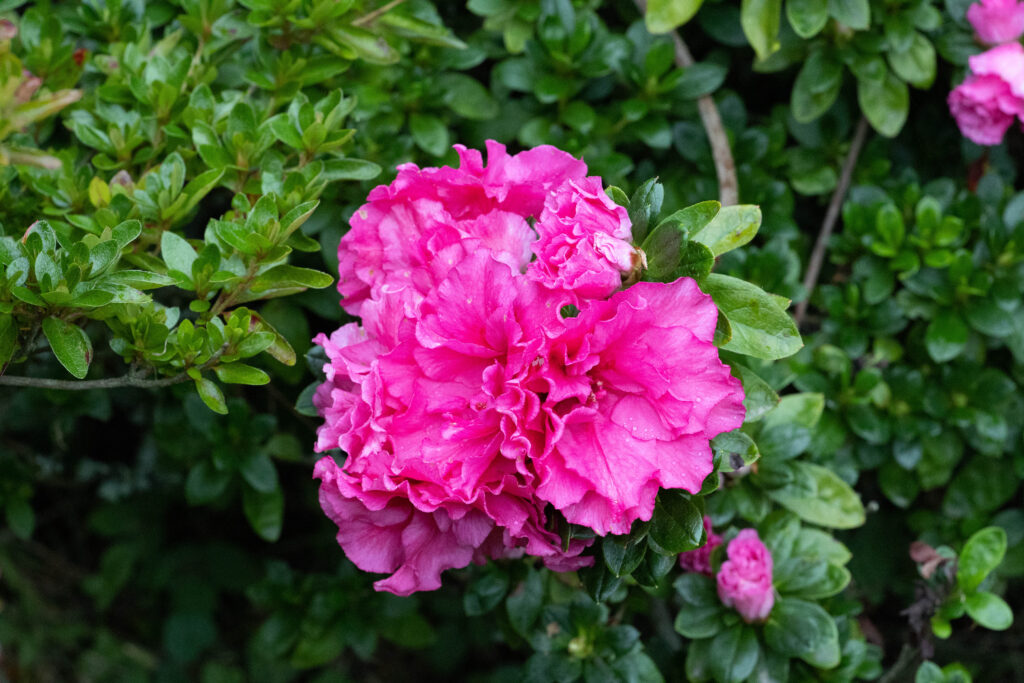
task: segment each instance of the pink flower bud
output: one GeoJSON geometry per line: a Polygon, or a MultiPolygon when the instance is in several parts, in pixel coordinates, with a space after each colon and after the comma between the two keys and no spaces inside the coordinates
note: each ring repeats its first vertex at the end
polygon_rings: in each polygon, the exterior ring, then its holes
{"type": "Polygon", "coordinates": [[[767,618],[774,604],[774,596],[772,582],[773,560],[768,550],[759,538],[755,529],[744,529],[729,544],[727,548],[728,560],[722,564],[717,577],[718,595],[724,604],[734,608],[747,623],[761,622],[767,618]]]}

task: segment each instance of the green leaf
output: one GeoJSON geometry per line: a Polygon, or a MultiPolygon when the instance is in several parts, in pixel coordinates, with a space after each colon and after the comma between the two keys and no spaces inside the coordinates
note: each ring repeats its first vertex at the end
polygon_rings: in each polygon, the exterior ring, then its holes
{"type": "Polygon", "coordinates": [[[858,100],[861,108],[872,127],[883,136],[894,137],[899,133],[907,119],[909,108],[909,92],[906,84],[887,70],[884,77],[878,81],[858,78],[858,100]]]}
{"type": "Polygon", "coordinates": [[[965,605],[967,613],[973,620],[983,627],[993,630],[1006,630],[1013,624],[1013,613],[1011,609],[1003,599],[990,592],[979,592],[967,597],[965,605]]]}
{"type": "Polygon", "coordinates": [[[9,314],[0,314],[0,373],[10,361],[18,345],[18,328],[13,317],[9,314]]]}
{"type": "Polygon", "coordinates": [[[721,208],[710,222],[690,233],[690,238],[707,246],[716,257],[746,244],[755,236],[761,224],[762,218],[760,207],[753,205],[736,205],[721,208]]]}
{"type": "Polygon", "coordinates": [[[725,611],[721,604],[695,606],[686,604],[680,611],[674,622],[674,629],[683,636],[690,639],[700,639],[711,638],[720,632],[724,626],[725,611]]]}
{"type": "Polygon", "coordinates": [[[280,537],[283,521],[284,498],[283,493],[279,487],[268,493],[261,492],[246,485],[243,489],[243,510],[253,530],[263,539],[270,542],[275,542],[280,537]]]}
{"type": "Polygon", "coordinates": [[[686,23],[694,16],[701,6],[703,0],[649,0],[645,17],[645,21],[648,31],[654,34],[667,33],[686,23]]]}
{"type": "Polygon", "coordinates": [[[416,145],[429,154],[439,157],[444,155],[448,150],[451,143],[447,126],[438,117],[426,114],[412,113],[409,119],[410,132],[416,145]]]}
{"type": "Polygon", "coordinates": [[[320,271],[285,264],[274,267],[254,278],[250,288],[253,292],[258,294],[269,290],[287,288],[309,288],[320,289],[328,286],[333,282],[333,278],[329,275],[320,271]]]}
{"type": "Polygon", "coordinates": [[[746,434],[738,430],[722,433],[712,439],[711,444],[715,452],[722,455],[720,471],[729,472],[751,464],[757,460],[760,454],[754,441],[746,434]],[[733,457],[740,459],[736,462],[733,457]]]}
{"type": "Polygon", "coordinates": [[[320,177],[323,181],[330,182],[341,180],[373,180],[383,171],[379,165],[366,160],[351,158],[331,159],[324,162],[324,170],[320,177]]]}
{"type": "Polygon", "coordinates": [[[205,460],[190,468],[185,487],[186,498],[190,505],[195,505],[209,503],[219,498],[226,489],[232,478],[232,472],[224,470],[219,470],[209,461],[205,460]]]}
{"type": "Polygon", "coordinates": [[[698,548],[704,539],[703,515],[687,494],[669,489],[661,492],[657,499],[649,533],[651,539],[661,548],[670,553],[677,553],[698,548]]]}
{"type": "Polygon", "coordinates": [[[869,0],[828,0],[828,8],[830,15],[840,23],[853,30],[867,30],[870,25],[870,7],[869,0]]]}
{"type": "Polygon", "coordinates": [[[51,316],[44,319],[42,323],[42,329],[58,361],[77,379],[84,379],[88,372],[89,366],[93,357],[93,351],[91,341],[82,328],[58,318],[51,316]]]}
{"type": "Polygon", "coordinates": [[[524,638],[529,636],[530,632],[540,615],[544,600],[544,586],[543,573],[529,567],[525,578],[509,595],[506,601],[506,608],[510,623],[515,631],[524,638]]]}
{"type": "Polygon", "coordinates": [[[936,52],[930,40],[921,33],[914,31],[912,40],[908,48],[901,51],[891,50],[886,53],[893,72],[900,78],[918,88],[923,89],[928,89],[935,80],[937,67],[936,52]]]}
{"type": "Polygon", "coordinates": [[[635,192],[628,202],[628,213],[632,226],[633,243],[642,244],[647,236],[650,224],[660,212],[664,196],[664,188],[655,178],[651,178],[642,184],[635,192]]]}
{"type": "Polygon", "coordinates": [[[1007,549],[1007,538],[1005,530],[995,525],[981,529],[969,538],[959,556],[959,561],[957,573],[957,582],[960,588],[966,592],[974,591],[982,582],[1002,561],[1007,549]]]}
{"type": "Polygon", "coordinates": [[[788,20],[794,31],[802,38],[811,38],[818,34],[825,26],[828,20],[828,0],[787,0],[785,6],[788,20]]]}
{"type": "Polygon", "coordinates": [[[776,302],[769,294],[755,285],[739,279],[718,274],[709,274],[701,283],[701,288],[712,297],[721,314],[728,320],[732,333],[731,339],[721,348],[739,353],[769,360],[787,357],[797,352],[804,345],[793,320],[776,302]]]}
{"type": "Polygon", "coordinates": [[[169,269],[181,273],[190,282],[192,278],[192,265],[199,256],[187,241],[179,236],[169,231],[164,231],[161,237],[161,254],[169,269]]]}
{"type": "Polygon", "coordinates": [[[216,383],[209,379],[201,377],[195,380],[195,384],[197,392],[205,404],[213,411],[219,414],[227,414],[228,410],[223,393],[216,383]]]}
{"type": "Polygon", "coordinates": [[[957,357],[967,345],[969,330],[965,322],[953,311],[945,309],[938,312],[928,325],[925,335],[925,345],[929,355],[936,363],[944,363],[957,357]]]}
{"type": "Polygon", "coordinates": [[[924,661],[919,667],[915,676],[914,683],[945,683],[946,679],[940,667],[933,662],[929,661],[924,661]]]}
{"type": "Polygon", "coordinates": [[[631,574],[640,564],[644,558],[647,545],[645,539],[631,541],[628,536],[623,537],[609,536],[601,542],[603,556],[607,567],[616,577],[620,577],[631,574]]]}
{"type": "Polygon", "coordinates": [[[491,569],[487,570],[474,581],[463,595],[463,606],[465,613],[469,616],[478,616],[488,613],[498,605],[505,597],[508,591],[508,576],[502,571],[493,569],[493,564],[491,569]]]}
{"type": "Polygon", "coordinates": [[[499,106],[490,93],[481,83],[467,75],[456,73],[447,73],[437,80],[442,102],[455,113],[464,118],[474,120],[488,120],[496,117],[499,112],[499,106]]]}
{"type": "Polygon", "coordinates": [[[742,0],[740,18],[743,31],[760,61],[766,59],[779,48],[778,37],[781,19],[782,0],[742,0]]]}
{"type": "Polygon", "coordinates": [[[865,520],[864,507],[859,497],[848,484],[827,468],[802,461],[782,463],[792,471],[792,481],[777,488],[768,489],[767,494],[771,499],[800,516],[804,520],[824,527],[846,529],[862,525],[865,520]]]}
{"type": "Polygon", "coordinates": [[[776,408],[767,414],[762,422],[763,429],[794,424],[810,429],[816,426],[824,410],[825,404],[825,395],[818,393],[800,393],[785,395],[779,402],[776,408]]]}
{"type": "Polygon", "coordinates": [[[740,379],[743,385],[744,393],[744,405],[746,412],[744,422],[754,422],[760,420],[764,415],[777,406],[780,400],[779,396],[772,387],[752,370],[740,364],[733,364],[731,367],[732,373],[740,379]]]}
{"type": "Polygon", "coordinates": [[[791,95],[791,109],[793,117],[798,122],[807,123],[816,119],[830,109],[837,98],[842,85],[843,65],[826,50],[814,50],[802,66],[795,81],[791,95]]]}
{"type": "Polygon", "coordinates": [[[21,497],[12,497],[7,500],[5,504],[5,514],[7,523],[13,533],[19,538],[26,540],[30,538],[34,530],[36,521],[34,510],[26,499],[21,497]]]}
{"type": "Polygon", "coordinates": [[[279,488],[277,471],[270,457],[263,452],[251,452],[242,457],[240,464],[240,471],[246,482],[256,490],[262,493],[271,493],[279,488]]]}
{"type": "Polygon", "coordinates": [[[834,619],[821,607],[814,603],[792,598],[777,600],[765,625],[764,634],[767,644],[778,653],[792,657],[798,657],[810,664],[822,668],[832,668],[840,663],[840,653],[837,628],[834,619]]]}
{"type": "Polygon", "coordinates": [[[262,370],[251,366],[240,363],[229,363],[219,365],[214,368],[219,380],[227,384],[262,385],[267,384],[270,380],[269,375],[262,370]]]}
{"type": "Polygon", "coordinates": [[[752,672],[757,663],[759,655],[759,647],[756,633],[753,628],[743,625],[736,625],[717,634],[712,641],[710,647],[710,657],[711,671],[717,681],[724,683],[738,683],[745,680],[752,672]]]}

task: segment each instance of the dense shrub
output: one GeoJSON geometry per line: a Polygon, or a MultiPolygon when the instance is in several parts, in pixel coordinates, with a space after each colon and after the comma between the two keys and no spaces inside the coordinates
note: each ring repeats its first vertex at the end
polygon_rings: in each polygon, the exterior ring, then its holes
{"type": "Polygon", "coordinates": [[[308,0],[219,0],[43,2],[0,0],[0,509],[0,671],[11,680],[529,680],[533,681],[778,680],[1021,680],[1020,627],[1011,617],[1022,600],[1024,369],[1024,136],[1015,123],[1001,143],[983,149],[963,137],[945,102],[950,90],[974,72],[980,52],[964,1],[649,2],[646,12],[626,0],[473,0],[457,3],[308,0]],[[634,276],[662,283],[693,276],[721,310],[715,343],[745,392],[746,422],[714,439],[714,470],[699,491],[662,490],[651,519],[635,521],[628,535],[598,537],[548,506],[549,533],[587,546],[593,566],[557,573],[531,558],[495,560],[445,572],[441,589],[403,597],[377,592],[337,545],[312,480],[319,417],[312,401],[327,359],[311,338],[351,322],[335,290],[339,241],[373,186],[393,181],[399,163],[458,166],[454,143],[481,150],[490,138],[516,150],[551,144],[583,160],[629,214],[633,239],[649,260],[634,276]],[[816,250],[815,240],[832,212],[836,232],[816,250]]]}

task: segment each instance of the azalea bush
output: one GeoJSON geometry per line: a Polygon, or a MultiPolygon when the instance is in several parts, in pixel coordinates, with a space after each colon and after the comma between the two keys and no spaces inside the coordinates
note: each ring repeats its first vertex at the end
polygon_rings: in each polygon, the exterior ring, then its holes
{"type": "Polygon", "coordinates": [[[0,0],[0,671],[13,680],[456,680],[603,681],[1018,680],[1024,509],[1021,505],[1024,357],[1024,2],[931,2],[471,0],[467,3],[361,0],[218,0],[43,2],[0,0]]]}

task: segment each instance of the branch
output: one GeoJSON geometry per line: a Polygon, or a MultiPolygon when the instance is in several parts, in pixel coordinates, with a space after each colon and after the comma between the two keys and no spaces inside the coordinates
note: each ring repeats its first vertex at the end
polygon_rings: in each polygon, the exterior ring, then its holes
{"type": "MultiPolygon", "coordinates": [[[[72,391],[99,389],[138,388],[152,389],[165,387],[183,383],[191,379],[186,372],[174,376],[157,379],[146,379],[138,375],[130,374],[119,377],[91,380],[67,380],[44,378],[0,375],[0,386],[24,387],[72,391]]],[[[226,343],[219,349],[204,363],[196,368],[201,372],[208,369],[217,363],[228,347],[226,343]]]]}
{"type": "Polygon", "coordinates": [[[401,4],[406,0],[392,0],[389,2],[377,9],[372,11],[367,14],[352,21],[350,25],[357,27],[362,27],[373,22],[378,17],[388,12],[401,4]]]}
{"type": "MultiPolygon", "coordinates": [[[[726,132],[716,105],[710,95],[703,95],[698,100],[698,109],[710,144],[719,185],[720,203],[725,206],[738,204],[738,183],[735,164],[726,132]]],[[[674,31],[669,34],[673,42],[675,51],[675,62],[679,68],[688,68],[696,63],[687,46],[678,33],[674,31]]],[[[646,0],[634,0],[642,15],[646,13],[646,0]]]]}
{"type": "Polygon", "coordinates": [[[809,261],[803,284],[807,295],[797,306],[794,317],[798,326],[802,323],[812,294],[816,285],[823,262],[825,253],[842,205],[850,185],[859,155],[865,142],[868,131],[868,121],[862,117],[858,123],[849,151],[843,165],[838,183],[829,203],[826,214],[809,261]]]}

